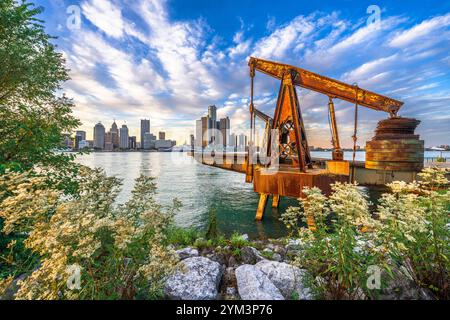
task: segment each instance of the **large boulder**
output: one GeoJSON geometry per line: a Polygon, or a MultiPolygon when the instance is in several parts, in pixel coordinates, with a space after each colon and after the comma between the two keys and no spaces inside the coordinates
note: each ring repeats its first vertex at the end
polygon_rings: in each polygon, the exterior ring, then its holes
{"type": "Polygon", "coordinates": [[[243,263],[246,264],[254,264],[260,261],[265,259],[257,249],[253,247],[247,246],[248,247],[243,247],[241,250],[241,258],[243,263]]]}
{"type": "Polygon", "coordinates": [[[281,262],[262,260],[255,265],[255,267],[259,268],[272,282],[280,291],[286,299],[291,299],[295,296],[302,300],[310,300],[312,297],[310,290],[303,285],[306,275],[306,271],[294,266],[281,262]]]}
{"type": "Polygon", "coordinates": [[[284,300],[284,298],[280,291],[261,270],[257,266],[245,264],[237,268],[235,272],[239,295],[244,300],[284,300]]]}
{"type": "Polygon", "coordinates": [[[192,257],[181,261],[178,270],[172,275],[167,280],[164,291],[167,298],[173,300],[213,300],[217,298],[218,294],[218,289],[223,271],[219,263],[203,257],[192,257]]]}
{"type": "Polygon", "coordinates": [[[199,256],[199,253],[197,249],[189,247],[187,247],[176,251],[177,254],[181,260],[183,260],[191,257],[195,257],[199,256]]]}

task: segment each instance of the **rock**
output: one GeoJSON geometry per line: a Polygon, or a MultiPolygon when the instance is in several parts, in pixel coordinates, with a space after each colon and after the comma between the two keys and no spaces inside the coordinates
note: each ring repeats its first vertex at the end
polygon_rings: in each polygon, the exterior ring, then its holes
{"type": "Polygon", "coordinates": [[[425,289],[418,286],[407,274],[402,268],[393,268],[393,273],[394,277],[392,278],[384,272],[381,277],[386,277],[387,281],[386,286],[378,297],[378,299],[383,300],[434,300],[432,293],[425,289]]]}
{"type": "Polygon", "coordinates": [[[240,237],[245,241],[249,241],[249,237],[248,234],[244,234],[240,237]]]}
{"type": "Polygon", "coordinates": [[[233,287],[227,287],[226,290],[226,294],[228,297],[232,297],[237,298],[238,294],[237,289],[233,287]]]}
{"type": "Polygon", "coordinates": [[[239,267],[235,270],[236,277],[239,295],[244,300],[284,300],[284,298],[280,291],[260,269],[255,266],[246,264],[239,267]]]}
{"type": "Polygon", "coordinates": [[[252,247],[243,247],[241,250],[241,257],[244,264],[254,264],[262,260],[266,260],[265,259],[258,250],[252,247]]]}
{"type": "Polygon", "coordinates": [[[228,266],[230,267],[234,267],[238,265],[238,263],[235,257],[234,256],[230,256],[228,260],[228,266]]]}
{"type": "Polygon", "coordinates": [[[292,299],[294,295],[298,295],[298,298],[302,300],[309,300],[313,298],[309,289],[304,287],[303,283],[306,275],[306,271],[285,263],[265,260],[259,262],[254,266],[261,270],[272,282],[280,291],[286,299],[292,299]]]}
{"type": "Polygon", "coordinates": [[[286,246],[286,250],[289,251],[297,251],[301,249],[302,243],[300,239],[289,239],[287,244],[286,246]]]}
{"type": "Polygon", "coordinates": [[[272,260],[279,262],[283,261],[282,260],[282,256],[278,253],[274,253],[272,256],[272,260]]]}
{"type": "Polygon", "coordinates": [[[181,249],[176,251],[176,252],[181,260],[183,260],[191,257],[195,257],[199,256],[199,253],[197,249],[189,247],[188,247],[181,249]]]}
{"type": "Polygon", "coordinates": [[[203,257],[191,257],[180,262],[179,266],[179,270],[169,277],[165,285],[164,291],[166,298],[173,300],[212,300],[217,298],[219,285],[223,271],[219,263],[203,257]]]}

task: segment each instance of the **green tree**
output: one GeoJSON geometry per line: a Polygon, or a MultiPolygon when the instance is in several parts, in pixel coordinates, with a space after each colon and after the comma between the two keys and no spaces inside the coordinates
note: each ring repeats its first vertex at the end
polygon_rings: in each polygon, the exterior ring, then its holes
{"type": "Polygon", "coordinates": [[[43,9],[36,8],[34,4],[25,1],[1,0],[0,5],[0,135],[0,173],[9,168],[22,171],[37,168],[46,172],[51,181],[57,181],[63,188],[69,188],[67,180],[61,178],[73,176],[76,170],[72,156],[54,151],[61,147],[63,134],[69,133],[78,127],[80,123],[72,114],[73,102],[63,95],[59,95],[63,83],[68,80],[68,70],[65,66],[65,62],[61,53],[57,52],[55,47],[51,42],[53,38],[45,32],[43,22],[37,18],[43,9]]]}

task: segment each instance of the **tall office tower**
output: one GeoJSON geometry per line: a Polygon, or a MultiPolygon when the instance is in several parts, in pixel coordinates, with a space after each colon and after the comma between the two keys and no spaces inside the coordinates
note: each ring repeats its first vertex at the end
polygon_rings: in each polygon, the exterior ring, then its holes
{"type": "Polygon", "coordinates": [[[229,145],[229,139],[230,125],[230,121],[229,117],[224,118],[220,119],[220,127],[219,127],[221,134],[221,139],[220,143],[225,147],[229,145]]]}
{"type": "Polygon", "coordinates": [[[208,107],[208,116],[209,120],[208,129],[210,130],[209,133],[209,139],[208,143],[212,143],[214,144],[216,139],[214,130],[217,129],[217,109],[215,105],[212,105],[208,107]]]}
{"type": "Polygon", "coordinates": [[[96,124],[94,128],[94,149],[104,149],[105,143],[105,128],[100,122],[96,124]]]}
{"type": "Polygon", "coordinates": [[[129,133],[128,128],[124,123],[120,129],[120,142],[119,147],[122,149],[128,149],[129,147],[128,143],[129,141],[129,133]]]}
{"type": "Polygon", "coordinates": [[[159,140],[165,140],[165,132],[159,132],[159,140]]]}
{"type": "Polygon", "coordinates": [[[114,146],[112,140],[112,132],[109,132],[105,133],[105,142],[104,149],[108,151],[112,151],[114,150],[114,146]]]}
{"type": "Polygon", "coordinates": [[[80,141],[86,140],[86,131],[76,131],[76,136],[80,136],[80,141]]]}
{"type": "Polygon", "coordinates": [[[148,119],[141,119],[141,124],[140,139],[141,149],[144,149],[144,138],[146,133],[150,133],[150,120],[148,119]]]}
{"type": "Polygon", "coordinates": [[[118,148],[119,146],[119,132],[118,127],[114,120],[113,124],[112,125],[110,130],[111,134],[111,141],[113,145],[113,148],[118,148]]]}
{"type": "Polygon", "coordinates": [[[136,136],[133,136],[129,137],[129,148],[132,149],[136,149],[137,147],[137,141],[136,136]]]}

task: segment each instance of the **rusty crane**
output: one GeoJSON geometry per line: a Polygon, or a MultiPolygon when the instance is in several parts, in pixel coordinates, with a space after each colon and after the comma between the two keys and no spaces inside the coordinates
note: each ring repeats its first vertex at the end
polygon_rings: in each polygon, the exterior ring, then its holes
{"type": "Polygon", "coordinates": [[[265,152],[271,163],[276,160],[279,166],[275,172],[271,172],[267,165],[253,164],[249,160],[245,168],[246,182],[253,183],[255,192],[261,194],[255,220],[262,220],[268,196],[273,195],[272,207],[278,207],[280,196],[303,197],[302,190],[305,186],[311,187],[316,186],[322,189],[326,194],[330,192],[330,185],[337,181],[345,182],[349,180],[351,164],[343,159],[343,153],[340,144],[333,99],[341,99],[355,104],[354,150],[356,147],[358,106],[388,113],[390,118],[379,123],[376,136],[367,145],[366,168],[378,170],[420,170],[423,165],[423,143],[414,134],[414,130],[420,121],[414,119],[400,118],[396,115],[404,103],[379,94],[293,66],[252,57],[249,61],[251,83],[250,105],[251,123],[251,134],[247,161],[255,154],[254,142],[255,119],[259,118],[266,122],[265,139],[268,145],[275,143],[275,151],[272,155],[269,147],[265,152]],[[328,96],[328,108],[333,144],[332,160],[327,161],[325,169],[314,167],[310,153],[296,85],[328,96]],[[273,119],[254,107],[254,81],[256,70],[281,81],[273,119]],[[278,130],[277,141],[270,141],[271,137],[267,134],[271,130],[278,130]]]}

